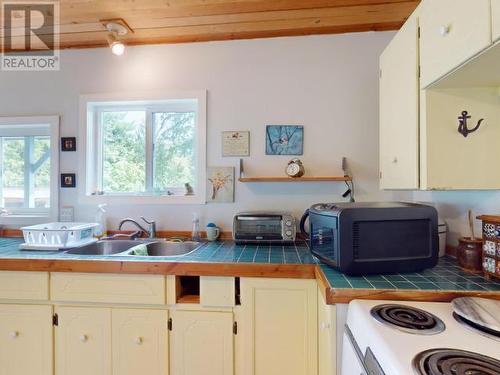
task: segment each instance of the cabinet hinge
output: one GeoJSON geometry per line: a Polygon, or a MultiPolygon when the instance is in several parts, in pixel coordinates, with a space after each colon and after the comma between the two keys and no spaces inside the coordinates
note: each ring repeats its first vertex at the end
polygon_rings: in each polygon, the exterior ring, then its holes
{"type": "Polygon", "coordinates": [[[169,318],[167,323],[167,327],[169,331],[172,331],[172,318],[169,318]]]}
{"type": "Polygon", "coordinates": [[[237,322],[234,322],[233,325],[233,334],[236,335],[237,335],[238,331],[238,326],[237,322]]]}
{"type": "Polygon", "coordinates": [[[421,36],[421,28],[419,25],[418,30],[418,37],[420,40],[421,36]]]}
{"type": "Polygon", "coordinates": [[[379,179],[382,179],[382,173],[380,170],[379,175],[379,179]]]}
{"type": "Polygon", "coordinates": [[[52,322],[53,326],[58,326],[59,321],[58,319],[58,315],[56,312],[54,315],[53,313],[52,322]]]}
{"type": "Polygon", "coordinates": [[[379,78],[382,78],[382,69],[380,69],[379,72],[379,78]]]}
{"type": "Polygon", "coordinates": [[[419,64],[418,69],[418,78],[421,78],[421,67],[419,64]]]}

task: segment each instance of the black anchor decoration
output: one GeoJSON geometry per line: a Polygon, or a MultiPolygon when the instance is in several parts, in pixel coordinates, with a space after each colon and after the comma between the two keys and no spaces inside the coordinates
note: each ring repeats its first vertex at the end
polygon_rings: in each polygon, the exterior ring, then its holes
{"type": "Polygon", "coordinates": [[[458,118],[459,120],[458,132],[461,134],[466,138],[469,134],[474,132],[478,130],[484,120],[485,119],[480,119],[477,124],[473,129],[469,129],[467,125],[468,120],[471,118],[467,111],[463,111],[460,117],[458,118]]]}

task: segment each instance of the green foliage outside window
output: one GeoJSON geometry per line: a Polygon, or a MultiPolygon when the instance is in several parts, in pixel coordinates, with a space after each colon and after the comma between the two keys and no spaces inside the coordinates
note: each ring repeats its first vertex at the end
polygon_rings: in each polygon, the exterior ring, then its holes
{"type": "MultiPolygon", "coordinates": [[[[117,111],[102,113],[103,154],[103,192],[113,193],[136,192],[140,193],[146,191],[146,111],[117,111]]],[[[165,194],[169,188],[183,188],[185,183],[194,184],[195,166],[195,112],[157,112],[152,114],[153,172],[153,186],[149,187],[156,193],[165,194]]]]}

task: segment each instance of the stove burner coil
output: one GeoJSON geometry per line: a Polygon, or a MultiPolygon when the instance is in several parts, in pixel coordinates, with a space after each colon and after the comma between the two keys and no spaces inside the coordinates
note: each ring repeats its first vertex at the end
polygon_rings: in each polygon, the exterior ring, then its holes
{"type": "Polygon", "coordinates": [[[436,334],[444,331],[445,327],[444,323],[438,317],[423,310],[409,306],[394,304],[386,304],[382,305],[378,305],[371,309],[371,315],[378,321],[386,325],[388,325],[403,331],[410,333],[428,335],[436,334]]]}
{"type": "Polygon", "coordinates": [[[493,358],[467,351],[450,349],[432,349],[419,353],[413,360],[413,367],[416,375],[500,375],[500,361],[493,358]]]}

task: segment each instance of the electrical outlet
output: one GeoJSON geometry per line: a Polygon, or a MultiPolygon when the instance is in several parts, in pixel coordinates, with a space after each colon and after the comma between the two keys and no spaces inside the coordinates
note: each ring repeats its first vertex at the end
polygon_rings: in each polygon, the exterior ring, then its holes
{"type": "Polygon", "coordinates": [[[60,209],[60,221],[63,222],[73,222],[74,220],[74,207],[72,206],[65,206],[60,209]]]}

